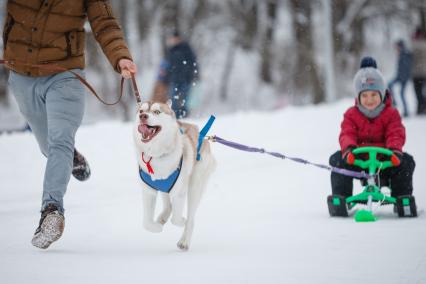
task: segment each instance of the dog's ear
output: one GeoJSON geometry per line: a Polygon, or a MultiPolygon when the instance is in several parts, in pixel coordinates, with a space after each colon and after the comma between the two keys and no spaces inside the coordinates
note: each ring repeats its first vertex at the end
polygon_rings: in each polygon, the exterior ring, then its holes
{"type": "Polygon", "coordinates": [[[166,103],[171,110],[172,108],[172,100],[170,99],[168,99],[166,103]]]}

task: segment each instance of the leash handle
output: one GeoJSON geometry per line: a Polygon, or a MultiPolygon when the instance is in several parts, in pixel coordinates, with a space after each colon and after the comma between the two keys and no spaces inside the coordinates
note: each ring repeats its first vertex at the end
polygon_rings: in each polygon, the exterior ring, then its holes
{"type": "MultiPolygon", "coordinates": [[[[132,86],[135,98],[138,106],[138,110],[141,111],[141,108],[142,102],[140,94],[135,77],[133,73],[131,75],[132,86]]],[[[120,97],[123,95],[124,83],[125,78],[122,77],[121,80],[120,93],[120,97]]]]}
{"type": "Polygon", "coordinates": [[[132,77],[131,77],[133,89],[134,90],[134,94],[136,98],[136,100],[138,104],[141,103],[141,99],[140,95],[136,81],[134,74],[132,72],[132,77]]]}

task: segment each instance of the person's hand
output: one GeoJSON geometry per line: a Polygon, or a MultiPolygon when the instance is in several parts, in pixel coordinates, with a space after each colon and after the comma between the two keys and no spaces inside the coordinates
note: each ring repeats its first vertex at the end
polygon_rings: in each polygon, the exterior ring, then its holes
{"type": "Polygon", "coordinates": [[[355,160],[355,155],[351,152],[357,147],[353,146],[350,146],[346,148],[343,153],[343,159],[347,164],[352,165],[354,164],[355,160]]]}
{"type": "Polygon", "coordinates": [[[123,58],[119,60],[118,65],[120,71],[123,78],[128,79],[132,78],[132,74],[136,74],[137,72],[137,68],[135,64],[131,60],[123,58]]]}
{"type": "Polygon", "coordinates": [[[390,158],[391,163],[392,161],[393,166],[395,166],[396,167],[400,165],[403,158],[403,153],[397,150],[391,150],[393,151],[393,155],[390,158]]]}

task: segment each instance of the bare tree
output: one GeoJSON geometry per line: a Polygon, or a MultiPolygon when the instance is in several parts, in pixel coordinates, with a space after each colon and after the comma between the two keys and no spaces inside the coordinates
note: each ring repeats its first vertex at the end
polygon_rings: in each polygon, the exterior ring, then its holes
{"type": "MultiPolygon", "coordinates": [[[[123,0],[113,3],[115,4],[116,14],[124,34],[126,38],[126,42],[129,43],[128,37],[129,33],[129,24],[128,26],[129,19],[127,18],[131,17],[132,6],[129,0],[123,0]]],[[[129,121],[134,118],[132,113],[134,101],[132,97],[133,95],[131,88],[127,85],[126,85],[122,99],[120,100],[119,107],[121,108],[122,114],[124,121],[129,121]]],[[[118,90],[118,80],[116,80],[117,84],[116,84],[114,89],[118,90]]]]}
{"type": "Polygon", "coordinates": [[[293,28],[295,40],[295,46],[294,50],[295,56],[294,72],[293,73],[295,90],[297,93],[306,94],[312,93],[313,103],[319,103],[325,101],[325,95],[323,86],[320,82],[318,67],[315,61],[315,49],[313,44],[312,19],[312,1],[306,0],[290,0],[290,4],[292,11],[293,28]]]}
{"type": "Polygon", "coordinates": [[[272,73],[271,75],[272,70],[271,63],[273,62],[271,49],[273,44],[273,35],[274,33],[277,14],[277,8],[278,4],[276,0],[269,0],[266,4],[266,15],[267,13],[266,22],[266,27],[265,31],[262,35],[260,50],[261,60],[261,70],[260,75],[262,80],[267,83],[272,83],[272,73]]]}
{"type": "Polygon", "coordinates": [[[181,18],[179,22],[181,30],[182,30],[186,38],[190,41],[192,40],[192,37],[199,24],[203,22],[208,16],[208,12],[211,7],[208,0],[180,0],[179,3],[179,9],[181,18]]]}
{"type": "Polygon", "coordinates": [[[224,102],[228,100],[228,87],[231,75],[233,70],[235,58],[236,48],[236,43],[233,41],[231,41],[228,46],[226,56],[225,63],[222,75],[221,83],[220,88],[220,99],[224,102]]]}
{"type": "Polygon", "coordinates": [[[235,37],[229,42],[226,53],[225,64],[223,70],[221,82],[219,91],[221,100],[226,102],[229,98],[228,93],[228,86],[233,70],[236,52],[238,47],[248,50],[253,49],[258,30],[258,4],[256,1],[244,0],[231,0],[226,4],[230,22],[234,24],[235,30],[235,37]]]}
{"type": "Polygon", "coordinates": [[[410,8],[411,9],[415,11],[419,16],[419,23],[416,24],[422,28],[422,29],[426,31],[426,3],[425,1],[409,0],[408,1],[410,8]]]}
{"type": "MultiPolygon", "coordinates": [[[[148,74],[145,69],[156,68],[157,59],[161,54],[155,43],[147,42],[159,38],[163,39],[167,31],[176,28],[189,40],[195,49],[204,70],[209,71],[202,74],[211,74],[210,70],[219,71],[218,80],[204,81],[209,94],[214,94],[226,102],[232,94],[228,92],[231,80],[238,71],[235,59],[254,53],[260,59],[258,69],[253,68],[258,80],[243,83],[252,84],[254,88],[260,84],[267,84],[274,89],[285,89],[284,95],[293,89],[294,94],[306,96],[299,101],[322,102],[325,98],[324,83],[316,61],[320,56],[314,46],[314,33],[313,20],[318,19],[315,8],[320,4],[320,0],[229,0],[225,1],[207,0],[119,0],[111,2],[126,36],[132,35],[130,44],[133,48],[142,46],[134,51],[143,53],[134,56],[143,65],[143,75],[148,74]],[[287,13],[293,23],[287,27],[277,25],[278,17],[287,13]],[[290,33],[294,36],[291,41],[280,41],[290,33]],[[217,66],[216,58],[223,62],[222,66],[217,66]],[[152,34],[159,30],[159,35],[152,34]]],[[[337,93],[345,93],[361,55],[369,46],[365,37],[367,28],[377,31],[381,29],[390,34],[391,28],[395,23],[403,23],[414,30],[414,25],[422,25],[426,30],[426,1],[412,0],[329,0],[332,4],[332,19],[335,75],[337,86],[337,93]]],[[[89,33],[87,41],[87,70],[89,74],[96,73],[94,87],[109,101],[116,99],[118,86],[117,76],[109,70],[107,61],[101,54],[100,48],[89,33]]],[[[132,95],[126,95],[120,106],[106,110],[126,120],[131,119],[134,102],[132,95]]],[[[6,70],[0,66],[0,102],[5,101],[7,89],[6,70]]],[[[5,6],[6,0],[0,0],[0,8],[5,6]]],[[[315,31],[322,31],[324,27],[315,27],[315,31]]],[[[164,41],[162,47],[165,54],[166,48],[164,41]]],[[[131,92],[130,88],[126,86],[126,91],[131,92]]],[[[239,81],[241,76],[235,76],[239,81]]]]}
{"type": "MultiPolygon", "coordinates": [[[[364,47],[363,28],[365,18],[361,13],[364,7],[368,4],[368,0],[356,0],[352,1],[346,0],[334,0],[333,7],[334,7],[333,20],[333,31],[335,40],[334,47],[336,52],[353,53],[358,57],[364,47]]],[[[340,62],[344,66],[346,62],[340,62]]]]}
{"type": "Polygon", "coordinates": [[[248,50],[253,48],[256,37],[258,33],[258,5],[257,1],[249,0],[230,0],[228,6],[231,13],[232,20],[235,24],[234,28],[236,29],[238,37],[236,40],[238,45],[244,49],[248,50]]]}
{"type": "MultiPolygon", "coordinates": [[[[172,30],[175,29],[180,30],[180,8],[179,1],[177,0],[166,0],[162,8],[163,12],[161,20],[162,32],[162,38],[164,39],[166,34],[172,30]]],[[[163,47],[164,49],[164,54],[166,49],[165,44],[164,43],[163,47]]]]}
{"type": "Polygon", "coordinates": [[[151,25],[154,12],[156,6],[155,3],[159,3],[161,1],[140,1],[137,6],[133,8],[136,9],[137,15],[137,26],[140,39],[143,41],[145,40],[148,34],[149,29],[151,25]]]}

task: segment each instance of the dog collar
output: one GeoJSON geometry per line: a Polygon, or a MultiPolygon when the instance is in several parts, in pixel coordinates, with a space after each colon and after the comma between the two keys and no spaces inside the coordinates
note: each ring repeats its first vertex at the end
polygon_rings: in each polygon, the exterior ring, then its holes
{"type": "MultiPolygon", "coordinates": [[[[173,187],[179,177],[182,166],[183,160],[183,156],[182,156],[178,167],[170,176],[165,179],[158,179],[154,180],[152,179],[150,174],[143,171],[141,167],[139,167],[139,174],[142,181],[149,186],[155,190],[167,193],[169,193],[173,187]]],[[[149,160],[148,163],[150,162],[149,160]]]]}

